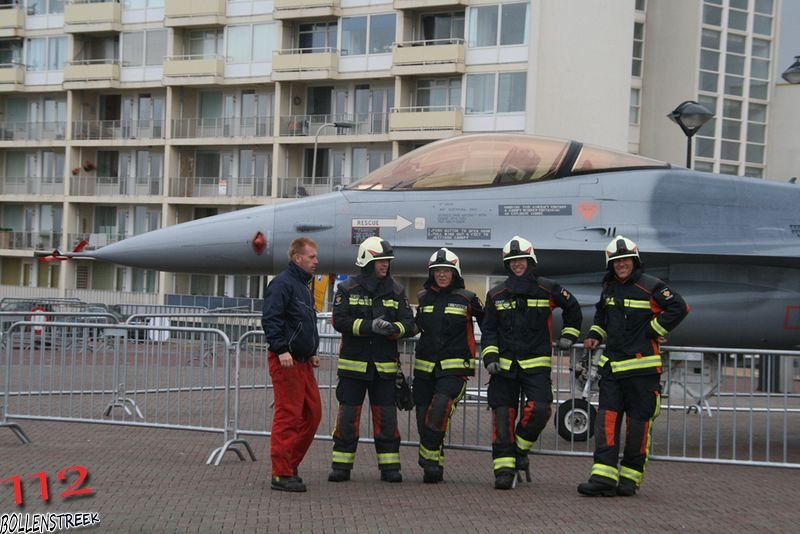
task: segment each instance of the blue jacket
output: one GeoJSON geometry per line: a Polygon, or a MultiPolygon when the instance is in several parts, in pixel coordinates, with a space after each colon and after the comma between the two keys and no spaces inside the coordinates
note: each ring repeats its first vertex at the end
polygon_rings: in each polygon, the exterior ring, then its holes
{"type": "Polygon", "coordinates": [[[287,269],[278,274],[268,285],[265,291],[262,319],[262,326],[270,351],[277,353],[290,352],[295,360],[304,361],[317,353],[319,338],[317,327],[316,312],[314,308],[312,295],[309,286],[312,276],[290,262],[287,269]]]}

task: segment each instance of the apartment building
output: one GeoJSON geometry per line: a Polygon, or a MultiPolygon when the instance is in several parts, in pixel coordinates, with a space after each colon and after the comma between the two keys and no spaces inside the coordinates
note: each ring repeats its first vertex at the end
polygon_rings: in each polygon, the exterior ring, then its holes
{"type": "Polygon", "coordinates": [[[323,193],[347,184],[424,143],[469,132],[516,131],[571,138],[682,163],[686,138],[664,115],[684,99],[700,100],[718,116],[699,133],[695,165],[706,170],[765,176],[769,110],[779,0],[122,0],[0,0],[0,285],[6,293],[81,297],[87,300],[161,302],[166,294],[259,297],[264,277],[172,274],[90,262],[37,262],[32,250],[69,249],[85,239],[88,250],[157,228],[246,207],[323,193]],[[676,35],[675,17],[684,22],[676,35]]]}

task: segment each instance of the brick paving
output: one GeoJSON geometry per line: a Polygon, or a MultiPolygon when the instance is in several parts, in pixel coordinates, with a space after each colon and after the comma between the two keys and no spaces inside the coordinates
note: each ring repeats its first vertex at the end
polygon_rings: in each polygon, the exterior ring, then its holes
{"type": "Polygon", "coordinates": [[[568,533],[737,532],[797,532],[800,521],[800,474],[796,469],[654,461],[649,465],[644,487],[635,498],[587,498],[577,495],[576,485],[587,477],[591,461],[588,457],[534,455],[531,460],[534,481],[510,491],[494,491],[488,452],[446,450],[445,483],[423,486],[414,448],[404,446],[401,451],[405,481],[401,484],[380,483],[372,444],[360,444],[352,482],[337,484],[327,483],[331,442],[316,440],[300,471],[310,490],[305,494],[288,494],[269,490],[268,438],[248,437],[258,461],[240,461],[230,452],[217,468],[204,463],[212,450],[223,442],[220,434],[105,425],[33,421],[19,422],[34,443],[23,445],[9,429],[0,428],[0,478],[46,472],[50,480],[48,502],[40,500],[38,479],[24,481],[24,507],[15,506],[11,483],[0,484],[0,513],[99,512],[101,523],[89,529],[100,532],[175,532],[204,533],[227,532],[402,533],[406,532],[467,533],[522,532],[568,533]],[[74,464],[88,468],[93,495],[64,498],[59,495],[67,486],[57,481],[56,472],[74,464]]]}

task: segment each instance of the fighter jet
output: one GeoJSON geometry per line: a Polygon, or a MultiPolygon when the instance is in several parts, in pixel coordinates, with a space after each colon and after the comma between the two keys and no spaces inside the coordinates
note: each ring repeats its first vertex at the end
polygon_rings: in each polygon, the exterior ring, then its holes
{"type": "Polygon", "coordinates": [[[669,340],[671,344],[697,344],[702,346],[792,348],[800,345],[800,189],[798,185],[692,171],[655,160],[571,141],[516,134],[477,134],[441,140],[416,149],[339,191],[252,208],[181,224],[129,238],[94,251],[62,254],[143,268],[192,273],[275,273],[285,267],[288,244],[298,235],[307,235],[319,243],[320,272],[353,273],[357,245],[369,236],[381,235],[395,247],[392,273],[422,275],[432,250],[446,245],[460,255],[466,274],[504,274],[499,249],[515,234],[534,242],[540,274],[555,278],[578,297],[590,322],[605,267],[603,250],[612,237],[621,234],[637,242],[646,271],[663,278],[691,304],[693,312],[669,340]]]}

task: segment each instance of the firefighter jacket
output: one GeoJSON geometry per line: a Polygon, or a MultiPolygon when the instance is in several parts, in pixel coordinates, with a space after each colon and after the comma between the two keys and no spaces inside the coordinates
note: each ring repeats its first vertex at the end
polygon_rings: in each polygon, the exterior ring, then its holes
{"type": "Polygon", "coordinates": [[[269,350],[277,354],[290,352],[294,360],[305,361],[317,353],[319,341],[313,298],[309,286],[312,276],[291,262],[287,269],[278,274],[269,284],[265,291],[262,316],[262,325],[269,350]]]}
{"type": "Polygon", "coordinates": [[[450,375],[473,376],[475,371],[475,343],[473,323],[474,316],[480,325],[483,315],[483,307],[478,297],[472,292],[465,289],[461,277],[454,277],[452,284],[446,288],[440,288],[429,279],[425,284],[425,288],[418,295],[419,305],[416,318],[416,324],[421,334],[417,344],[414,371],[414,376],[429,377],[450,375]]]}
{"type": "Polygon", "coordinates": [[[606,276],[600,300],[596,305],[595,317],[587,338],[593,338],[606,343],[603,356],[599,359],[599,367],[604,374],[619,377],[660,373],[662,366],[658,337],[665,336],[681,322],[689,312],[689,308],[681,296],[674,292],[660,279],[643,273],[640,269],[636,269],[626,281],[622,282],[611,274],[606,276]]]}
{"type": "Polygon", "coordinates": [[[340,353],[338,361],[338,375],[370,380],[369,363],[373,362],[379,375],[383,378],[394,378],[398,369],[399,355],[397,345],[397,338],[414,335],[413,314],[409,305],[404,289],[389,276],[378,280],[374,276],[362,274],[339,284],[334,301],[332,316],[333,327],[342,334],[340,353]],[[372,333],[372,321],[377,318],[382,318],[394,324],[399,331],[395,336],[389,337],[372,333]]]}
{"type": "Polygon", "coordinates": [[[502,374],[509,374],[515,361],[523,372],[529,374],[550,373],[552,348],[552,309],[557,306],[562,309],[563,326],[560,336],[576,341],[579,336],[582,318],[580,305],[573,295],[554,281],[531,273],[526,273],[520,277],[512,275],[487,293],[484,320],[482,324],[482,355],[484,366],[494,362],[499,362],[502,374]]]}

